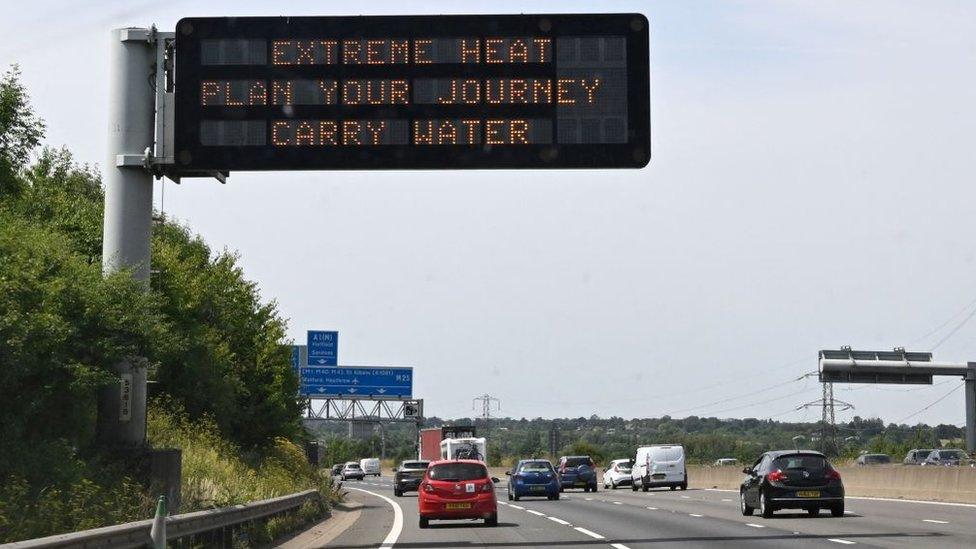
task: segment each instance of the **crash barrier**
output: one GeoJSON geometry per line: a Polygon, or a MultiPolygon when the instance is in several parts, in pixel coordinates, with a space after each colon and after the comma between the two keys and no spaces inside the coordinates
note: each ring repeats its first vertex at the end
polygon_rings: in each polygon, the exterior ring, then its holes
{"type": "MultiPolygon", "coordinates": [[[[184,537],[209,533],[224,534],[235,526],[297,509],[308,501],[318,501],[320,494],[315,489],[298,493],[244,504],[165,517],[166,538],[170,541],[184,537]]],[[[1,549],[82,547],[89,548],[128,548],[153,546],[150,534],[154,519],[140,521],[0,545],[1,549]]],[[[222,545],[230,540],[221,540],[217,545],[222,545]]]]}
{"type": "MultiPolygon", "coordinates": [[[[911,466],[892,465],[886,466],[839,467],[847,495],[854,496],[875,497],[965,503],[976,503],[976,468],[967,467],[911,466]]],[[[688,466],[689,486],[693,488],[712,488],[738,490],[744,475],[742,471],[743,465],[735,466],[712,467],[688,466]]]]}

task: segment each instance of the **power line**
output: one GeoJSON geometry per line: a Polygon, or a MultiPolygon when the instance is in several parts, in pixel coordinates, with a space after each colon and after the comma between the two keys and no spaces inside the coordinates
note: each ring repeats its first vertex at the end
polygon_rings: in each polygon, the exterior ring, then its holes
{"type": "Polygon", "coordinates": [[[905,421],[929,409],[949,396],[957,390],[964,386],[964,383],[961,383],[934,401],[917,411],[896,422],[896,424],[900,424],[905,421]]]}
{"type": "Polygon", "coordinates": [[[934,345],[930,350],[934,351],[946,341],[954,335],[966,324],[971,320],[976,313],[976,307],[974,307],[972,311],[958,324],[947,334],[934,345]]]}
{"type": "Polygon", "coordinates": [[[757,393],[773,389],[803,380],[808,377],[816,374],[818,372],[808,372],[798,377],[790,379],[786,381],[765,387],[751,390],[747,393],[727,398],[701,405],[671,411],[671,413],[678,413],[705,408],[719,404],[754,396],[757,393]]]}
{"type": "Polygon", "coordinates": [[[976,298],[975,298],[965,306],[949,317],[943,322],[924,335],[913,340],[912,342],[915,343],[924,340],[933,335],[949,324],[953,320],[972,307],[976,306],[976,298]]]}

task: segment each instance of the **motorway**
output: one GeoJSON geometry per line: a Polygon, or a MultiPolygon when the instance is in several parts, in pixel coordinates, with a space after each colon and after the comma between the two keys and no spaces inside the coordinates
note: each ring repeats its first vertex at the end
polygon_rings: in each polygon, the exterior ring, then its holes
{"type": "Polygon", "coordinates": [[[833,519],[826,510],[813,519],[804,512],[779,511],[774,518],[746,517],[740,514],[736,492],[711,490],[633,492],[628,488],[587,493],[568,490],[558,502],[532,498],[509,503],[505,490],[505,479],[498,485],[499,525],[494,528],[484,527],[481,521],[432,521],[429,529],[419,530],[415,492],[394,498],[390,477],[347,482],[342,487],[348,491],[347,499],[365,504],[356,522],[328,544],[328,548],[363,549],[373,547],[424,548],[486,547],[513,548],[527,547],[632,549],[672,547],[834,547],[838,546],[976,548],[976,505],[911,502],[848,497],[846,517],[833,519]]]}

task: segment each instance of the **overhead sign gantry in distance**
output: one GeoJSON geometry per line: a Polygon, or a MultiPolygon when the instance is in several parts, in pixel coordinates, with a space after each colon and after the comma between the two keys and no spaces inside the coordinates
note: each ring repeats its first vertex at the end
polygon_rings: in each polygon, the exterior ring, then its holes
{"type": "Polygon", "coordinates": [[[455,169],[468,168],[642,168],[650,159],[649,40],[647,19],[639,14],[185,18],[176,25],[175,160],[177,170],[455,169]]]}

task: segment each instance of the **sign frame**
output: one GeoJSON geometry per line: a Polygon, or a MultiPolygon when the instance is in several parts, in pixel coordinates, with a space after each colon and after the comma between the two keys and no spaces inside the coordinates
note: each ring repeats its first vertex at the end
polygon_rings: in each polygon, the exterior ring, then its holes
{"type": "Polygon", "coordinates": [[[321,367],[337,366],[338,362],[338,341],[339,335],[338,331],[330,330],[307,330],[307,349],[306,360],[302,367],[308,366],[321,367]],[[313,341],[316,335],[331,334],[331,344],[325,340],[319,342],[313,341]]]}
{"type": "MultiPolygon", "coordinates": [[[[177,172],[284,170],[466,169],[643,168],[651,158],[650,120],[649,21],[640,13],[616,14],[458,15],[182,18],[176,25],[176,68],[174,168],[177,172]],[[220,38],[289,39],[428,38],[507,36],[612,36],[626,36],[627,98],[627,143],[558,144],[556,101],[546,105],[419,105],[326,105],[250,106],[264,113],[262,120],[272,121],[277,117],[293,118],[341,117],[340,112],[363,119],[402,118],[446,119],[453,115],[474,117],[505,116],[551,118],[553,125],[553,144],[485,145],[374,145],[277,148],[270,144],[270,128],[266,128],[265,146],[244,147],[200,145],[200,123],[207,115],[224,120],[244,117],[238,107],[200,106],[201,40],[220,38]]],[[[290,77],[301,74],[339,78],[353,77],[374,78],[396,74],[406,78],[449,76],[491,77],[511,76],[511,65],[470,64],[330,65],[330,75],[312,71],[324,65],[284,68],[261,65],[206,66],[206,77],[234,79],[290,77]]],[[[557,62],[521,65],[515,77],[556,77],[557,62]]]]}

